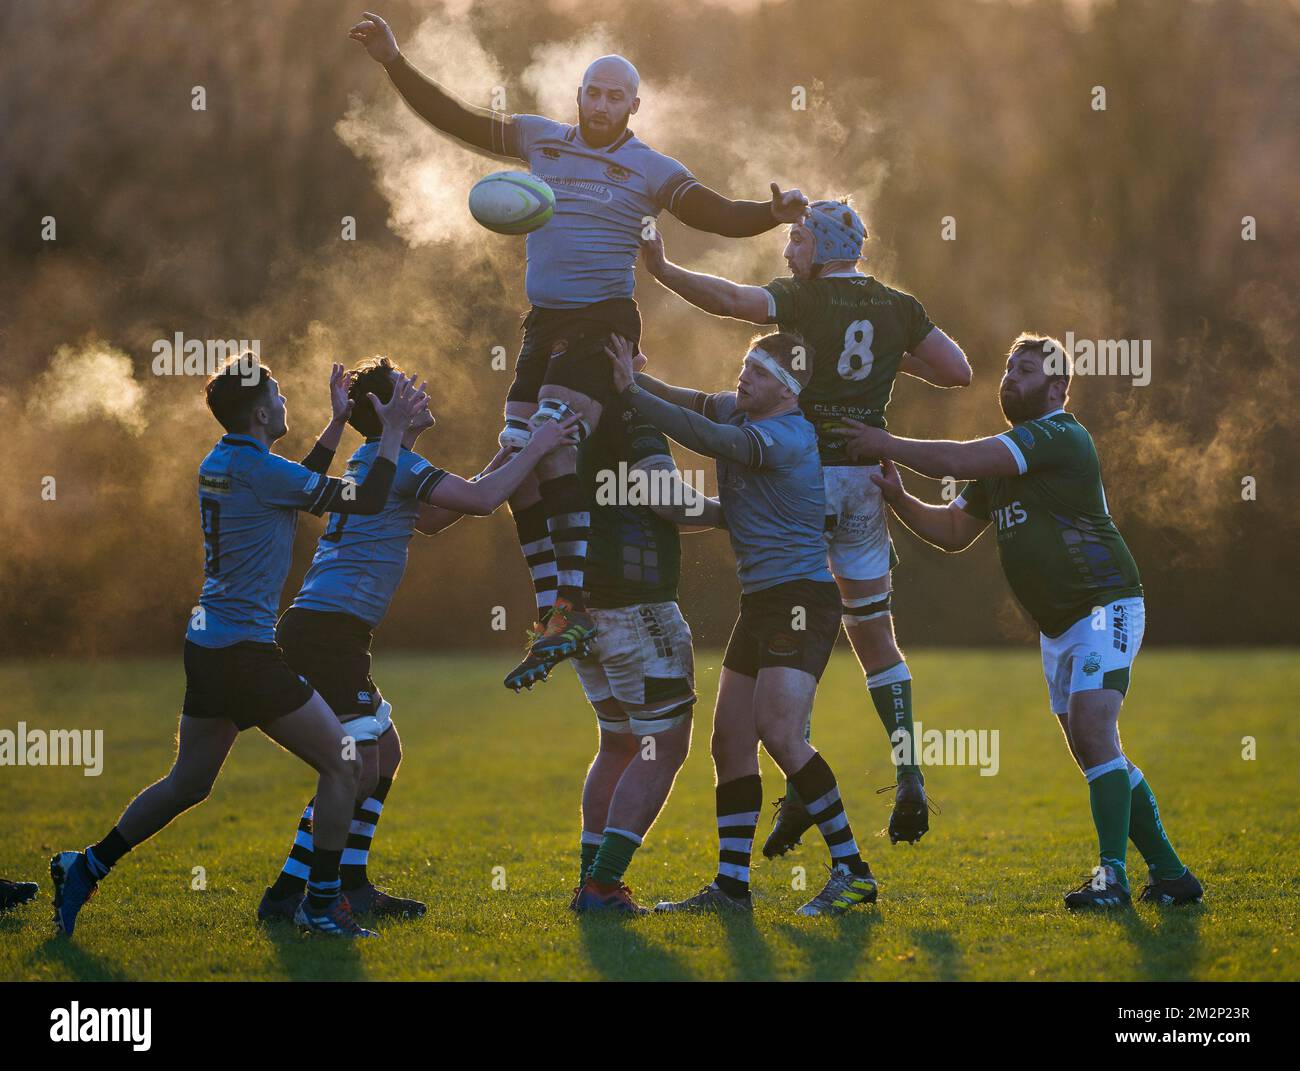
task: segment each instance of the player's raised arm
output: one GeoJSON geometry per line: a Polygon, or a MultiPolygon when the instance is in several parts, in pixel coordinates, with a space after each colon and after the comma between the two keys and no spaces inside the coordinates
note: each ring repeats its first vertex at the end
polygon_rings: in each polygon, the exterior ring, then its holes
{"type": "Polygon", "coordinates": [[[939,328],[935,326],[919,344],[913,347],[912,351],[904,355],[898,368],[901,372],[924,380],[937,387],[968,387],[972,380],[972,371],[968,360],[958,344],[939,328]]]}
{"type": "Polygon", "coordinates": [[[669,209],[677,218],[692,228],[727,237],[748,237],[763,233],[779,224],[798,222],[807,210],[808,200],[798,188],[782,192],[776,182],[771,182],[771,198],[767,201],[730,200],[696,180],[682,195],[680,201],[669,209]]]}
{"type": "Polygon", "coordinates": [[[752,429],[717,423],[701,414],[654,396],[635,383],[629,355],[624,361],[612,356],[614,386],[620,398],[668,436],[689,449],[712,458],[724,458],[749,467],[757,468],[762,466],[762,444],[752,429]]]}
{"type": "Polygon", "coordinates": [[[833,434],[846,439],[851,460],[876,458],[889,459],[924,475],[936,478],[947,476],[964,479],[972,479],[990,476],[1016,476],[1022,472],[1019,461],[1003,437],[998,436],[968,441],[913,440],[897,437],[879,428],[870,427],[855,420],[844,419],[845,428],[833,430],[833,434]]]}
{"type": "Polygon", "coordinates": [[[382,64],[395,87],[415,112],[437,129],[481,150],[497,155],[518,158],[511,135],[512,119],[466,102],[417,70],[401,53],[392,30],[379,15],[366,11],[362,20],[351,28],[348,37],[361,43],[372,58],[382,64]]]}
{"type": "Polygon", "coordinates": [[[314,472],[327,473],[341,440],[343,430],[353,409],[353,403],[349,396],[350,376],[341,363],[335,363],[332,367],[329,383],[330,387],[332,416],[309,453],[302,461],[303,466],[314,472]]]}
{"type": "Polygon", "coordinates": [[[666,258],[662,237],[656,228],[653,237],[642,242],[643,263],[649,273],[664,286],[699,308],[714,315],[734,318],[757,324],[767,324],[775,321],[771,298],[765,289],[758,286],[744,285],[719,277],[690,271],[673,263],[666,258]]]}
{"type": "Polygon", "coordinates": [[[961,498],[945,507],[926,503],[906,491],[896,465],[892,461],[884,460],[879,474],[873,472],[870,478],[881,490],[882,496],[895,514],[914,534],[929,543],[948,552],[959,552],[970,546],[989,524],[987,517],[982,519],[963,509],[961,498]]]}

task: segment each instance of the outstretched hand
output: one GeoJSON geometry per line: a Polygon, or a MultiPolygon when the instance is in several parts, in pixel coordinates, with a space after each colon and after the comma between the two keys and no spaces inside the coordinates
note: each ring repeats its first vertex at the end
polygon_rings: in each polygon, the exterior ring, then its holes
{"type": "Polygon", "coordinates": [[[797,188],[782,192],[774,180],[771,184],[771,213],[778,222],[792,224],[801,222],[808,211],[809,202],[806,196],[797,188]]]}
{"type": "Polygon", "coordinates": [[[421,383],[419,388],[414,387],[418,376],[414,375],[407,376],[400,375],[395,378],[392,396],[387,404],[382,404],[373,392],[368,395],[376,414],[386,430],[397,428],[404,434],[415,415],[427,407],[428,397],[425,388],[428,383],[421,383]]]}
{"type": "Polygon", "coordinates": [[[386,64],[396,59],[400,54],[393,32],[383,18],[373,12],[363,12],[363,19],[350,29],[348,36],[362,44],[370,56],[378,62],[386,64]]]}
{"type": "Polygon", "coordinates": [[[350,396],[350,389],[352,382],[352,373],[346,370],[342,364],[334,363],[332,367],[329,383],[330,388],[332,415],[333,421],[339,424],[345,423],[352,413],[354,404],[350,396]]]}

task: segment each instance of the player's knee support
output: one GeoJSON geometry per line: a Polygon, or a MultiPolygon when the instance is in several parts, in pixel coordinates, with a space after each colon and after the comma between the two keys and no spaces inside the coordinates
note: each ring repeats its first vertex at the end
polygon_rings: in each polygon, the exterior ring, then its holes
{"type": "Polygon", "coordinates": [[[386,699],[381,701],[375,713],[346,721],[343,726],[345,733],[359,744],[374,744],[392,728],[392,706],[386,699]]]}
{"type": "Polygon", "coordinates": [[[531,431],[541,427],[548,421],[557,422],[563,421],[571,415],[578,415],[577,428],[579,441],[585,440],[591,431],[586,420],[571,407],[564,402],[554,398],[544,398],[539,401],[538,408],[529,421],[531,436],[531,431]]]}
{"type": "Polygon", "coordinates": [[[522,450],[527,446],[532,434],[532,430],[527,419],[514,416],[506,416],[503,429],[499,434],[499,445],[505,449],[522,450]]]}
{"type": "Polygon", "coordinates": [[[630,719],[631,731],[639,736],[652,736],[665,733],[691,720],[695,699],[687,701],[660,711],[640,711],[632,715],[630,719]]]}
{"type": "Polygon", "coordinates": [[[850,628],[877,619],[885,617],[891,613],[891,603],[892,591],[860,597],[842,599],[842,620],[845,627],[850,628]]]}

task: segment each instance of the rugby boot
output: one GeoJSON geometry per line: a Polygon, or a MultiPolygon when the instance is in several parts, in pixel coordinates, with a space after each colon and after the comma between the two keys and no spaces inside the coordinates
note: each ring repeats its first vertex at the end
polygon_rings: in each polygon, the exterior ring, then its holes
{"type": "Polygon", "coordinates": [[[869,868],[866,875],[856,875],[843,863],[830,868],[830,875],[824,888],[813,898],[796,910],[796,914],[808,917],[827,915],[840,915],[857,906],[876,903],[878,892],[878,885],[869,868]]]}
{"type": "Polygon", "coordinates": [[[53,920],[57,928],[66,935],[72,936],[78,914],[85,903],[96,894],[98,886],[83,852],[63,851],[52,857],[50,861],[50,869],[54,892],[54,909],[53,920]]]}
{"type": "Polygon", "coordinates": [[[575,609],[560,598],[546,617],[543,631],[532,643],[524,660],[507,675],[503,684],[517,692],[546,680],[553,669],[561,662],[570,657],[584,657],[589,653],[591,641],[595,638],[597,630],[594,619],[585,611],[575,609]]]}
{"type": "Polygon", "coordinates": [[[15,882],[0,878],[0,910],[5,910],[28,902],[36,897],[39,887],[36,882],[15,882]]]}
{"type": "Polygon", "coordinates": [[[349,901],[346,895],[340,893],[325,907],[318,910],[310,907],[309,897],[304,897],[296,910],[294,921],[303,931],[347,938],[366,938],[379,937],[378,933],[360,926],[354,919],[349,901]]]}
{"type": "Polygon", "coordinates": [[[603,883],[588,876],[577,892],[571,905],[573,911],[580,913],[614,913],[628,915],[639,915],[648,913],[648,909],[636,903],[631,890],[625,883],[603,883]]]}
{"type": "Polygon", "coordinates": [[[656,913],[684,912],[689,913],[726,912],[753,913],[752,900],[751,896],[735,897],[725,892],[714,883],[704,886],[695,896],[679,902],[661,901],[654,909],[656,913]]]}
{"type": "Polygon", "coordinates": [[[362,886],[344,890],[353,912],[359,915],[370,915],[377,918],[388,917],[412,919],[422,917],[426,912],[427,908],[425,904],[417,900],[395,896],[377,888],[371,883],[362,886]]]}
{"type": "Polygon", "coordinates": [[[1149,877],[1147,882],[1138,898],[1140,902],[1151,902],[1164,905],[1179,906],[1202,901],[1204,890],[1198,879],[1191,873],[1190,869],[1185,869],[1184,874],[1178,878],[1160,880],[1149,877]]]}
{"type": "Polygon", "coordinates": [[[768,859],[783,855],[801,843],[802,834],[815,824],[812,816],[799,798],[789,789],[788,794],[773,802],[776,811],[773,822],[773,826],[762,848],[762,855],[768,859]]]}
{"type": "Polygon", "coordinates": [[[1123,908],[1131,905],[1131,896],[1128,888],[1119,880],[1113,867],[1107,865],[1097,868],[1092,877],[1085,881],[1076,889],[1066,894],[1064,898],[1065,905],[1070,909],[1100,909],[1107,910],[1123,908]]]}

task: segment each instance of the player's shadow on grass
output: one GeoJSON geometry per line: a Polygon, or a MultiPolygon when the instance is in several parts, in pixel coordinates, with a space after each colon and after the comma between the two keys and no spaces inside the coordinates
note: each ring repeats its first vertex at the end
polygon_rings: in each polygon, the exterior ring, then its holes
{"type": "Polygon", "coordinates": [[[807,928],[789,923],[782,924],[782,928],[790,942],[803,954],[807,966],[805,978],[812,981],[835,981],[850,978],[866,957],[871,934],[883,921],[878,908],[874,906],[852,911],[838,917],[824,917],[812,920],[807,928]]]}
{"type": "Polygon", "coordinates": [[[694,981],[695,977],[682,961],[665,950],[650,943],[644,937],[649,930],[642,931],[625,918],[602,917],[583,914],[578,916],[578,925],[585,952],[594,969],[604,978],[612,980],[694,981]]]}
{"type": "Polygon", "coordinates": [[[1153,913],[1132,908],[1124,911],[1118,921],[1126,936],[1140,957],[1140,980],[1174,981],[1193,980],[1193,972],[1200,955],[1200,922],[1206,910],[1202,904],[1174,907],[1156,907],[1153,913]]]}
{"type": "Polygon", "coordinates": [[[916,929],[909,932],[910,940],[925,954],[933,965],[936,979],[940,981],[956,981],[960,978],[961,951],[949,931],[929,929],[916,929]]]}
{"type": "Polygon", "coordinates": [[[739,981],[771,980],[775,978],[775,969],[770,949],[751,914],[738,912],[730,913],[719,913],[718,923],[724,932],[729,954],[733,964],[732,979],[739,981]]]}
{"type": "Polygon", "coordinates": [[[327,936],[302,935],[294,924],[277,922],[260,924],[258,928],[275,949],[284,973],[293,981],[365,981],[366,977],[361,960],[359,946],[363,939],[343,939],[327,936]]]}
{"type": "Polygon", "coordinates": [[[60,934],[53,934],[34,949],[28,960],[29,964],[45,969],[53,965],[63,968],[72,979],[79,981],[128,981],[132,978],[116,964],[87,951],[73,940],[60,934]]]}

